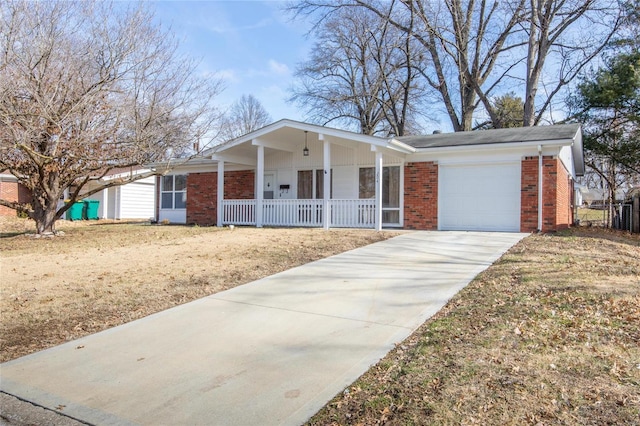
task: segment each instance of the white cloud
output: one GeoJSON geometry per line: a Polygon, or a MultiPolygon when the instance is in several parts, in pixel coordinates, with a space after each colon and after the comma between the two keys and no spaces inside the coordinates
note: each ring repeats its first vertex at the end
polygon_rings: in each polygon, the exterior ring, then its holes
{"type": "Polygon", "coordinates": [[[223,69],[225,70],[220,70],[215,73],[217,77],[227,82],[232,83],[238,83],[240,80],[239,76],[238,76],[236,71],[232,69],[223,69]]]}
{"type": "Polygon", "coordinates": [[[272,24],[272,19],[265,18],[253,24],[241,25],[236,26],[229,22],[208,23],[204,25],[208,31],[219,34],[232,33],[238,33],[263,28],[268,26],[272,24]]]}
{"type": "Polygon", "coordinates": [[[269,70],[273,73],[280,75],[288,75],[290,74],[290,70],[288,66],[286,64],[277,62],[276,60],[270,59],[268,63],[269,65],[269,70]]]}

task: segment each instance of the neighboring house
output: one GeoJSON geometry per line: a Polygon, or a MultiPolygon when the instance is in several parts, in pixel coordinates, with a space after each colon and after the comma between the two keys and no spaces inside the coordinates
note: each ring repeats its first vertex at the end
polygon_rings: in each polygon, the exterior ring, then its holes
{"type": "Polygon", "coordinates": [[[554,231],[568,227],[573,221],[574,180],[584,172],[581,130],[578,124],[479,131],[386,139],[288,120],[282,120],[215,148],[203,155],[173,169],[158,179],[158,201],[157,220],[200,225],[219,225],[354,227],[380,229],[384,227],[431,230],[554,231]]]}
{"type": "MultiPolygon", "coordinates": [[[[602,206],[603,205],[608,204],[608,196],[609,194],[607,190],[596,188],[592,188],[590,189],[583,185],[580,186],[582,193],[582,199],[584,204],[587,204],[587,206],[598,205],[602,206]]],[[[615,193],[615,198],[614,202],[619,203],[624,202],[627,196],[628,189],[622,188],[618,188],[615,193]]]]}
{"type": "MultiPolygon", "coordinates": [[[[155,175],[119,186],[111,187],[96,193],[85,199],[99,200],[98,218],[103,219],[153,219],[155,215],[155,181],[155,175]]],[[[28,190],[22,185],[17,180],[12,174],[0,174],[0,198],[11,201],[27,202],[31,197],[28,190]]],[[[115,171],[96,182],[90,182],[82,189],[85,194],[97,185],[106,183],[114,179],[125,178],[132,174],[136,175],[150,171],[148,169],[134,168],[135,169],[119,170],[115,171]]],[[[17,211],[0,205],[0,215],[7,216],[15,216],[17,211]]],[[[59,208],[64,202],[64,198],[68,198],[68,191],[65,191],[65,197],[59,201],[59,208]]]]}
{"type": "MultiPolygon", "coordinates": [[[[22,185],[18,181],[16,177],[9,173],[0,173],[0,199],[7,200],[7,201],[25,203],[30,202],[31,196],[28,190],[22,185]]],[[[16,210],[4,206],[0,206],[0,216],[16,216],[16,210]]]]}
{"type": "MultiPolygon", "coordinates": [[[[86,199],[99,201],[98,217],[101,219],[142,219],[149,220],[155,218],[155,196],[156,192],[155,185],[156,180],[155,176],[150,176],[123,185],[107,188],[88,197],[86,199]]],[[[101,179],[97,182],[89,182],[83,189],[85,194],[97,185],[103,185],[115,179],[127,179],[131,177],[150,172],[150,169],[136,168],[124,170],[116,170],[101,179]]]]}

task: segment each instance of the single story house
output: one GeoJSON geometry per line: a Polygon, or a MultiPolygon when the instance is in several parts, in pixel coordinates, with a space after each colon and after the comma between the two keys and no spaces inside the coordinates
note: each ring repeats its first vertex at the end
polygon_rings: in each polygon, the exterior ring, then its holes
{"type": "MultiPolygon", "coordinates": [[[[122,185],[110,187],[89,196],[85,199],[99,201],[98,218],[103,219],[138,219],[151,220],[155,218],[156,176],[149,176],[122,185]]],[[[151,171],[147,169],[137,167],[124,170],[115,170],[97,182],[89,182],[83,190],[87,192],[99,185],[107,184],[114,179],[128,179],[151,171]]]]}
{"type": "Polygon", "coordinates": [[[349,227],[380,229],[387,227],[428,230],[467,230],[527,232],[560,230],[573,224],[574,180],[585,172],[580,125],[575,124],[492,130],[391,138],[381,138],[285,119],[213,148],[204,154],[172,169],[166,175],[158,177],[156,220],[180,223],[206,225],[349,227]]]}

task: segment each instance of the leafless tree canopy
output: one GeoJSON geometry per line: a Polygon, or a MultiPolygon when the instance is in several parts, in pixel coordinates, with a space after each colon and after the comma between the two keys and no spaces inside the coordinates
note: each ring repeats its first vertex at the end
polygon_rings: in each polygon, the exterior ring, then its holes
{"type": "Polygon", "coordinates": [[[224,118],[221,131],[221,140],[226,141],[231,140],[261,128],[272,122],[272,118],[257,98],[252,95],[242,95],[240,99],[235,102],[224,118]]]}
{"type": "Polygon", "coordinates": [[[309,16],[320,24],[346,9],[364,9],[378,16],[417,41],[430,61],[430,66],[421,70],[422,77],[437,93],[455,131],[472,130],[474,116],[480,111],[489,116],[493,123],[499,122],[491,100],[502,93],[514,91],[525,101],[522,122],[525,126],[536,125],[551,114],[554,101],[566,87],[602,50],[611,40],[621,22],[621,9],[618,1],[606,0],[511,0],[499,1],[473,0],[449,0],[439,1],[417,0],[301,0],[290,4],[289,10],[298,15],[309,16]]]}
{"type": "MultiPolygon", "coordinates": [[[[8,170],[31,192],[33,199],[29,206],[0,199],[1,204],[25,212],[36,221],[38,232],[52,231],[55,219],[66,210],[56,208],[65,189],[73,185],[72,202],[89,181],[99,179],[113,169],[158,161],[185,154],[196,139],[206,136],[217,116],[211,102],[220,89],[219,80],[196,78],[194,62],[179,55],[172,35],[152,23],[152,15],[143,4],[135,6],[103,2],[51,2],[7,1],[0,4],[0,170],[8,170]]],[[[113,180],[109,185],[125,183],[113,180]]]]}
{"type": "Polygon", "coordinates": [[[426,96],[425,86],[420,83],[419,74],[425,67],[425,58],[412,38],[371,11],[361,8],[343,8],[330,15],[316,27],[314,33],[317,39],[309,59],[298,67],[296,74],[298,81],[292,90],[292,100],[309,112],[309,119],[320,124],[337,123],[365,134],[402,135],[417,131],[420,106],[426,96]]]}

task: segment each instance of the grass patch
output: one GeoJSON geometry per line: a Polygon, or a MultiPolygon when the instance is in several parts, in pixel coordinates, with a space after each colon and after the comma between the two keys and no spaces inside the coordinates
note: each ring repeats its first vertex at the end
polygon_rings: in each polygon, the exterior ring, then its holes
{"type": "Polygon", "coordinates": [[[325,257],[388,238],[396,233],[364,230],[278,229],[196,227],[151,225],[147,223],[115,223],[107,221],[60,222],[56,229],[65,231],[63,237],[35,239],[24,232],[30,232],[31,221],[2,218],[0,226],[4,236],[0,240],[0,269],[2,280],[0,291],[0,363],[5,361],[140,318],[159,311],[325,257]]]}
{"type": "Polygon", "coordinates": [[[337,396],[308,422],[315,425],[380,424],[402,425],[481,424],[501,425],[540,424],[640,424],[640,237],[593,228],[580,228],[552,235],[532,235],[519,243],[457,295],[439,312],[342,393],[337,396]]]}

